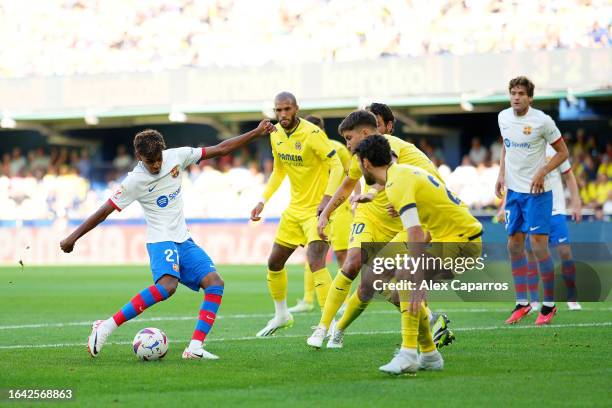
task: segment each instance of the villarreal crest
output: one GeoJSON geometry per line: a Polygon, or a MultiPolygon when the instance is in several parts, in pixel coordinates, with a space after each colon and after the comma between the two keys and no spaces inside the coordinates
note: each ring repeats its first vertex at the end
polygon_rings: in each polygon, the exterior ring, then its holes
{"type": "Polygon", "coordinates": [[[300,141],[296,141],[295,145],[295,149],[299,151],[302,149],[302,145],[300,141]]]}

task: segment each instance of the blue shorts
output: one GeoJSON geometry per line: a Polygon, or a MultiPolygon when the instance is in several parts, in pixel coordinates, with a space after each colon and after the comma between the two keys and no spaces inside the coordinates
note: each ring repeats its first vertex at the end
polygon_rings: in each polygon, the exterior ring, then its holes
{"type": "Polygon", "coordinates": [[[204,250],[194,243],[191,238],[184,242],[179,243],[168,241],[153,243],[147,243],[146,245],[150,260],[150,264],[155,284],[164,275],[170,275],[179,279],[180,283],[195,291],[199,291],[201,281],[208,273],[216,271],[216,267],[204,250]]]}
{"type": "MultiPolygon", "coordinates": [[[[558,214],[551,217],[551,221],[549,238],[548,239],[549,247],[553,248],[559,245],[570,244],[567,222],[567,216],[563,214],[558,214]]],[[[530,250],[530,241],[528,238],[526,241],[526,248],[530,250]]]]}
{"type": "Polygon", "coordinates": [[[505,207],[506,225],[507,234],[511,236],[518,232],[533,234],[543,234],[548,235],[550,232],[550,228],[552,208],[552,191],[548,191],[540,194],[520,193],[508,190],[505,207]]]}

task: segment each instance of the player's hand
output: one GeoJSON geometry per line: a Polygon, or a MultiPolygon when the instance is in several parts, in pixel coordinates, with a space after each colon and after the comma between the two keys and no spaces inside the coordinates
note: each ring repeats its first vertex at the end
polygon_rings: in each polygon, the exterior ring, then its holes
{"type": "Polygon", "coordinates": [[[323,213],[319,214],[317,229],[319,235],[324,241],[328,241],[328,237],[325,232],[325,229],[329,222],[329,220],[327,216],[323,213]]]}
{"type": "Polygon", "coordinates": [[[546,174],[544,170],[543,171],[542,169],[537,172],[532,181],[531,185],[530,190],[532,194],[540,194],[544,192],[544,182],[546,174]]]}
{"type": "Polygon", "coordinates": [[[504,176],[500,174],[500,175],[497,180],[495,186],[495,193],[497,197],[501,199],[503,197],[505,189],[505,181],[504,176]]]}
{"type": "Polygon", "coordinates": [[[410,292],[410,301],[409,312],[416,315],[418,312],[422,303],[426,301],[426,291],[421,289],[417,289],[410,292]]]}
{"type": "Polygon", "coordinates": [[[390,204],[386,206],[386,207],[388,215],[393,218],[399,217],[400,215],[394,208],[391,204],[390,204]]]}
{"type": "Polygon", "coordinates": [[[374,194],[372,193],[367,193],[365,194],[357,194],[350,197],[350,200],[351,204],[364,203],[368,203],[374,200],[374,194]]]}
{"type": "Polygon", "coordinates": [[[256,129],[255,129],[258,135],[261,136],[269,134],[275,131],[276,131],[276,129],[269,119],[263,119],[259,124],[256,129]]]}
{"type": "Polygon", "coordinates": [[[505,223],[505,211],[503,207],[499,209],[496,215],[497,221],[501,224],[505,223]]]}
{"type": "Polygon", "coordinates": [[[580,223],[582,219],[582,207],[580,202],[578,202],[572,204],[571,214],[572,218],[576,223],[580,223]]]}
{"type": "Polygon", "coordinates": [[[253,209],[251,212],[251,214],[250,219],[253,221],[260,221],[261,219],[260,215],[264,208],[264,204],[263,202],[259,202],[253,209]]]}
{"type": "Polygon", "coordinates": [[[75,242],[74,240],[69,237],[67,238],[66,238],[60,242],[60,247],[63,252],[68,253],[72,252],[74,248],[75,242]]]}

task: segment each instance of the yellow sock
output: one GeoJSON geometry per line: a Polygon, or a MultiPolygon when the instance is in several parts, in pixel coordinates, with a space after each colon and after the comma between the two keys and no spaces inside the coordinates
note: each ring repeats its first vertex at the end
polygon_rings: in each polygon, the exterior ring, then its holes
{"type": "Polygon", "coordinates": [[[313,276],[314,286],[321,310],[323,310],[323,305],[324,307],[326,301],[327,295],[331,286],[332,281],[330,273],[327,268],[323,268],[319,270],[312,273],[313,276]]]}
{"type": "Polygon", "coordinates": [[[415,315],[409,311],[410,306],[410,302],[404,300],[404,298],[400,293],[401,328],[402,342],[402,348],[412,348],[416,350],[419,331],[419,319],[421,311],[420,309],[415,315]]]}
{"type": "Polygon", "coordinates": [[[367,307],[370,301],[367,302],[361,301],[358,295],[358,290],[354,290],[356,291],[349,297],[345,311],[340,320],[337,322],[336,327],[341,330],[345,330],[367,307]]]}
{"type": "Polygon", "coordinates": [[[437,349],[434,343],[429,322],[429,316],[427,312],[427,309],[422,303],[419,317],[418,340],[419,347],[421,352],[431,352],[437,349]]]}
{"type": "Polygon", "coordinates": [[[340,271],[336,275],[327,295],[327,299],[324,305],[320,323],[324,325],[328,328],[337,312],[348,295],[352,284],[352,280],[345,276],[340,269],[340,271]]]}
{"type": "Polygon", "coordinates": [[[272,271],[268,269],[267,278],[268,286],[270,294],[274,301],[281,301],[286,299],[287,295],[287,288],[288,284],[286,268],[285,270],[284,268],[280,271],[272,271]]]}
{"type": "Polygon", "coordinates": [[[313,275],[309,267],[308,263],[305,263],[304,272],[304,292],[303,301],[307,303],[314,303],[314,280],[313,275]]]}

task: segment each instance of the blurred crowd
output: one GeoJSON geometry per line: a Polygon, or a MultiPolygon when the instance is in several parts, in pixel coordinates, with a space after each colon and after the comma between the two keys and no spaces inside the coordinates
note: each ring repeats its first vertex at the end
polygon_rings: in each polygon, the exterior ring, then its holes
{"type": "MultiPolygon", "coordinates": [[[[121,144],[114,159],[102,167],[105,175],[101,183],[91,177],[99,168],[87,148],[73,149],[51,147],[48,153],[42,148],[24,153],[17,147],[2,156],[0,167],[0,219],[18,220],[63,218],[82,219],[92,213],[117,189],[122,178],[135,164],[134,159],[121,144]]],[[[246,218],[261,196],[273,166],[271,158],[256,160],[249,150],[245,149],[234,155],[201,162],[185,171],[182,190],[186,218],[246,218]]],[[[473,210],[495,210],[500,203],[494,194],[494,186],[498,175],[501,143],[497,142],[484,146],[478,138],[473,138],[468,153],[464,156],[460,165],[453,169],[445,164],[441,150],[430,145],[425,138],[416,143],[437,165],[449,189],[458,196],[473,210]]],[[[571,153],[572,170],[576,176],[584,209],[588,209],[599,219],[609,218],[612,214],[612,141],[603,146],[598,144],[595,136],[589,135],[582,129],[564,135],[571,153]]],[[[266,207],[265,216],[278,217],[286,207],[290,198],[288,181],[286,180],[266,207]]],[[[118,214],[117,218],[142,218],[142,211],[137,203],[118,214]]]]}
{"type": "Polygon", "coordinates": [[[155,71],[185,67],[234,66],[339,61],[353,61],[393,56],[414,56],[444,54],[461,55],[479,53],[612,46],[612,2],[605,0],[389,0],[365,1],[343,0],[263,0],[48,0],[36,2],[36,7],[23,0],[0,0],[0,42],[11,46],[0,47],[0,77],[20,77],[34,75],[64,75],[109,73],[121,71],[155,71]]]}

